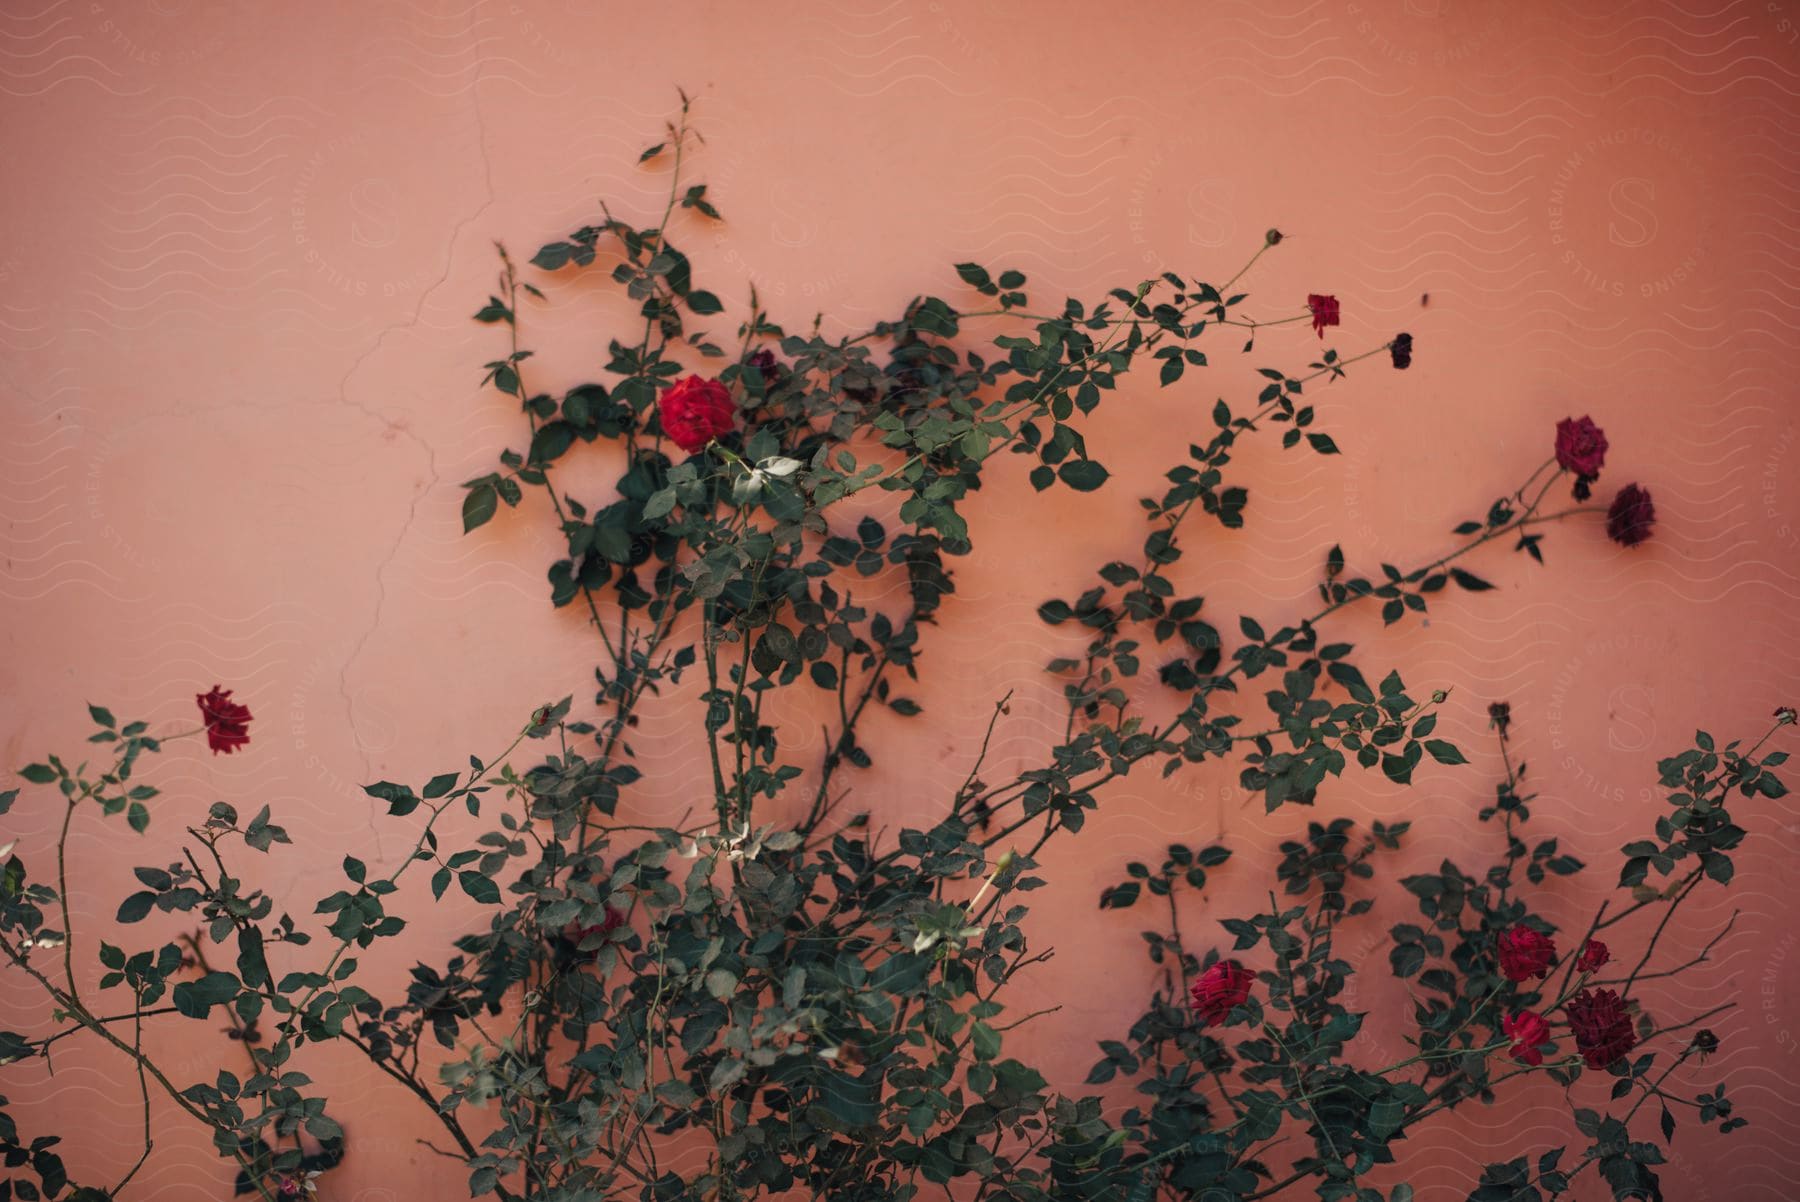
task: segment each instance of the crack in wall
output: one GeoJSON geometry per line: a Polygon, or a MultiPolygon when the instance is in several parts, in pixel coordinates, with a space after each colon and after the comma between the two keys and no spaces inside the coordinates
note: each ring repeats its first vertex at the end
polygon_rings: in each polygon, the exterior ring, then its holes
{"type": "MultiPolygon", "coordinates": [[[[406,516],[387,552],[375,566],[376,598],[370,623],[353,644],[338,672],[338,687],[348,725],[363,760],[364,785],[375,780],[372,757],[356,733],[356,701],[348,682],[350,671],[380,626],[387,601],[386,571],[398,555],[417,518],[423,498],[434,495],[441,480],[434,448],[416,433],[350,395],[351,380],[380,353],[390,335],[419,326],[429,298],[451,278],[458,245],[465,231],[485,215],[495,202],[491,159],[487,148],[487,129],[480,96],[480,76],[469,89],[474,111],[477,149],[481,157],[484,198],[474,212],[454,225],[447,240],[442,273],[422,291],[409,319],[383,328],[368,350],[358,357],[339,380],[339,403],[366,415],[415,444],[425,453],[428,477],[424,487],[415,491],[406,516]]],[[[385,857],[381,826],[377,823],[372,801],[369,825],[376,857],[385,857]]]]}

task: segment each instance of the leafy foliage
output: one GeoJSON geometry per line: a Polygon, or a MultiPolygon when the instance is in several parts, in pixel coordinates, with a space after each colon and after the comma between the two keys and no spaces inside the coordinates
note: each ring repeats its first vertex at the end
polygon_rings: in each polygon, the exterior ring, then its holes
{"type": "MultiPolygon", "coordinates": [[[[1530,1005],[1553,1010],[1587,985],[1636,983],[1664,926],[1628,977],[1603,979],[1565,959],[1560,983],[1511,980],[1496,962],[1496,941],[1521,924],[1552,935],[1527,892],[1585,867],[1552,839],[1529,843],[1522,763],[1480,815],[1502,828],[1503,856],[1478,874],[1451,864],[1399,881],[1419,919],[1388,924],[1390,970],[1415,985],[1410,1055],[1381,1066],[1361,1056],[1343,932],[1375,921],[1372,880],[1410,827],[1323,819],[1283,846],[1266,912],[1220,920],[1229,949],[1183,934],[1180,920],[1218,872],[1240,871],[1227,847],[1171,844],[1159,866],[1130,861],[1099,907],[1158,910],[1143,940],[1160,985],[1130,1029],[1103,1040],[1086,1084],[1113,1092],[1069,1096],[1009,1051],[1008,986],[1044,956],[1026,921],[1047,841],[1080,832],[1110,784],[1150,765],[1167,774],[1228,760],[1268,809],[1308,804],[1351,766],[1409,785],[1420,765],[1468,763],[1436,727],[1447,690],[1417,691],[1327,630],[1336,612],[1372,598],[1388,625],[1426,608],[1449,583],[1474,594],[1494,587],[1457,561],[1502,536],[1540,559],[1543,467],[1432,563],[1357,576],[1332,546],[1310,615],[1220,617],[1182,582],[1188,517],[1244,528],[1252,499],[1233,463],[1247,439],[1277,430],[1282,448],[1336,455],[1314,394],[1390,344],[1347,358],[1329,349],[1304,372],[1265,366],[1254,402],[1212,404],[1209,426],[1143,499],[1139,547],[1036,609],[1064,646],[1049,664],[1067,706],[1063,732],[1024,769],[984,776],[1004,697],[962,784],[934,823],[879,838],[867,815],[843,813],[846,779],[882,769],[860,732],[870,711],[930,719],[908,692],[956,595],[954,562],[973,553],[968,506],[1014,458],[1032,490],[1122,488],[1082,432],[1133,369],[1188,387],[1208,362],[1206,335],[1309,319],[1250,320],[1236,286],[1167,275],[1037,311],[1021,271],[959,263],[959,292],[915,298],[858,337],[786,331],[751,297],[740,313],[700,286],[674,229],[723,220],[707,190],[681,174],[696,141],[683,116],[640,160],[668,172],[668,204],[653,226],[610,213],[541,247],[535,271],[604,273],[638,306],[641,334],[608,342],[604,378],[539,392],[521,330],[542,294],[503,251],[498,286],[474,316],[507,339],[483,381],[521,414],[520,443],[463,488],[465,532],[544,503],[563,543],[546,576],[551,604],[584,610],[601,660],[591,703],[565,698],[534,710],[505,751],[422,781],[365,786],[412,835],[411,853],[387,871],[346,855],[339,884],[297,920],[235,868],[290,842],[269,811],[213,804],[180,863],[139,867],[117,910],[120,944],[98,942],[101,999],[81,992],[69,949],[68,824],[56,846],[56,884],[32,880],[10,848],[0,880],[0,949],[67,1025],[42,1038],[0,1033],[0,1061],[35,1057],[77,1033],[107,1042],[133,1062],[147,1115],[153,1085],[211,1133],[241,1192],[290,1199],[343,1158],[357,1134],[302,1066],[308,1044],[344,1042],[429,1110],[476,1197],[662,1202],[806,1192],[842,1199],[905,1199],[964,1189],[996,1200],[1262,1198],[1305,1182],[1323,1199],[1408,1200],[1410,1186],[1381,1191],[1405,1134],[1440,1109],[1493,1100],[1508,1077],[1541,1070],[1567,1085],[1604,1072],[1626,1112],[1573,1111],[1589,1149],[1568,1165],[1561,1150],[1488,1167],[1471,1198],[1554,1196],[1590,1164],[1617,1189],[1653,1193],[1661,1146],[1633,1136],[1636,1110],[1657,1098],[1664,1142],[1673,1132],[1665,1080],[1702,1045],[1588,1066],[1571,1050],[1538,1067],[1517,1062],[1503,1020],[1530,1005]],[[630,740],[643,711],[691,672],[705,675],[694,723],[711,772],[706,814],[636,827],[614,817],[642,778],[630,740]],[[357,983],[365,956],[392,958],[406,927],[395,898],[421,878],[435,900],[454,892],[480,919],[389,997],[357,983]],[[222,1021],[246,1063],[197,1082],[173,1081],[156,1062],[145,1021],[222,1021]],[[734,415],[730,430],[684,452],[663,403],[693,360],[713,363],[734,415]],[[834,717],[816,763],[777,713],[783,688],[820,700],[834,717]],[[618,469],[610,492],[583,500],[564,488],[560,469],[602,443],[618,469]],[[156,914],[183,914],[191,936],[137,947],[128,929],[156,914]],[[1235,988],[1207,1022],[1189,995],[1207,973],[1235,988]],[[843,503],[873,489],[882,517],[843,503]],[[990,347],[969,345],[981,322],[999,323],[990,347]],[[1256,967],[1216,976],[1226,951],[1256,967]],[[729,313],[735,340],[703,324],[729,313]]],[[[1742,832],[1725,807],[1730,795],[1779,797],[1781,757],[1700,737],[1660,767],[1673,811],[1624,852],[1629,907],[1595,917],[1589,938],[1647,907],[1674,911],[1701,883],[1727,884],[1742,832]]],[[[113,765],[98,776],[53,756],[20,775],[78,812],[146,829],[156,792],[133,772],[169,740],[90,708],[113,765]]],[[[75,1188],[46,1135],[26,1140],[0,1111],[9,1198],[109,1198],[130,1182],[75,1188]]],[[[1739,1125],[1721,1085],[1691,1101],[1703,1122],[1739,1125]]],[[[1639,1047],[1687,1028],[1641,1016],[1639,1047]]]]}

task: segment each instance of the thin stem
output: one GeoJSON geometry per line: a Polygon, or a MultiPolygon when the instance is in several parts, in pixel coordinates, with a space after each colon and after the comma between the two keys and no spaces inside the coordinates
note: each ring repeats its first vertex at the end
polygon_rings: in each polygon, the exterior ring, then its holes
{"type": "Polygon", "coordinates": [[[80,994],[72,966],[72,951],[74,943],[68,900],[66,852],[69,833],[78,798],[70,797],[67,802],[56,846],[58,886],[57,890],[62,929],[62,956],[65,981],[70,998],[79,1006],[80,994]]]}
{"type": "MultiPolygon", "coordinates": [[[[137,1160],[110,1192],[110,1196],[116,1198],[139,1171],[147,1160],[153,1146],[151,1131],[151,1111],[145,1062],[142,1050],[142,1009],[137,1009],[133,1015],[133,1053],[142,1109],[142,1128],[143,1150],[137,1160]]],[[[141,1002],[141,993],[137,995],[141,1002]]]]}

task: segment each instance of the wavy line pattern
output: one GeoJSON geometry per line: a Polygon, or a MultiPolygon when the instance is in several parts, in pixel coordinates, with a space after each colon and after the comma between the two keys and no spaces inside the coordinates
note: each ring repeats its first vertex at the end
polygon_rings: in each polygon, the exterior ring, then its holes
{"type": "MultiPolygon", "coordinates": [[[[105,930],[120,900],[113,868],[174,857],[176,832],[217,797],[270,804],[294,836],[258,881],[298,916],[339,883],[342,852],[391,863],[407,846],[360,786],[440,772],[545,699],[593,693],[581,615],[544,605],[555,532],[535,502],[464,538],[457,486],[527,438],[514,403],[477,384],[504,344],[468,318],[493,288],[496,240],[520,258],[608,207],[640,225],[661,220],[668,159],[635,164],[686,87],[707,140],[693,161],[725,221],[678,212],[671,228],[725,308],[711,333],[729,342],[752,289],[788,328],[863,329],[925,292],[972,305],[947,265],[967,260],[1027,272],[1035,305],[1172,272],[1223,281],[1277,228],[1285,237],[1244,279],[1253,318],[1291,317],[1310,291],[1340,296],[1344,322],[1320,340],[1302,323],[1214,341],[1210,367],[1167,389],[1129,380],[1083,430],[1114,482],[1080,501],[1008,480],[983,489],[955,600],[923,642],[922,719],[877,714],[846,808],[889,830],[939,815],[976,754],[995,694],[1014,691],[987,770],[1030,768],[1063,727],[1062,698],[1040,666],[1080,637],[1037,621],[1039,602],[1078,591],[1145,531],[1136,499],[1210,423],[1213,399],[1252,396],[1259,366],[1293,367],[1414,333],[1415,367],[1401,376],[1377,359],[1307,391],[1340,456],[1299,455],[1249,441],[1231,468],[1254,486],[1245,531],[1196,530],[1171,579],[1218,623],[1302,611],[1334,542],[1359,572],[1422,561],[1547,455],[1554,420],[1591,412],[1612,441],[1600,495],[1635,478],[1656,495],[1657,537],[1627,553],[1586,513],[1550,529],[1542,566],[1495,546],[1470,566],[1496,584],[1384,633],[1371,613],[1341,616],[1366,668],[1399,664],[1415,686],[1451,690],[1439,728],[1476,762],[1403,788],[1361,775],[1338,781],[1320,810],[1414,824],[1403,865],[1479,860],[1489,834],[1474,818],[1495,773],[1484,709],[1505,697],[1540,796],[1533,824],[1594,868],[1533,898],[1546,920],[1570,926],[1592,911],[1618,848],[1661,811],[1652,764],[1703,724],[1719,732],[1756,728],[1800,672],[1792,614],[1800,586],[1800,173],[1800,0],[1616,0],[1505,6],[1444,0],[1152,0],[1076,26],[1020,1],[838,0],[787,30],[743,6],[598,11],[583,0],[426,0],[274,10],[196,0],[22,0],[0,11],[0,92],[14,101],[0,140],[25,182],[0,201],[0,581],[12,763],[79,745],[86,699],[173,730],[192,722],[191,695],[222,682],[255,712],[253,754],[216,758],[185,742],[157,766],[157,821],[137,844],[98,824],[76,829],[77,925],[105,930]]],[[[1128,958],[1138,919],[1090,909],[1098,890],[1169,841],[1226,840],[1239,852],[1183,929],[1257,903],[1264,871],[1316,813],[1262,810],[1231,769],[1207,767],[1112,786],[1079,840],[1046,849],[1039,935],[1059,952],[1028,984],[1064,1007],[1009,1036],[1008,1049],[1073,1087],[1154,980],[1128,958]]],[[[1690,953],[1741,911],[1702,973],[1649,983],[1645,1007],[1676,1017],[1731,996],[1715,1071],[1754,1124],[1724,1141],[1683,1128],[1664,1178],[1670,1197],[1777,1202],[1800,1192],[1800,954],[1785,875],[1800,842],[1793,796],[1757,809],[1733,890],[1695,899],[1690,953]]],[[[1565,1103],[1528,1083],[1494,1112],[1444,1116],[1407,1143],[1405,1177],[1425,1202],[1465,1198],[1486,1162],[1563,1140],[1565,1103]]],[[[462,1189],[461,1175],[417,1154],[428,1129],[383,1078],[323,1048],[317,1066],[348,1115],[381,1113],[332,1186],[366,1202],[392,1199],[397,1164],[422,1188],[462,1189]]],[[[607,337],[642,320],[588,275],[534,276],[547,297],[520,317],[534,390],[599,377],[607,337]]],[[[104,1049],[72,1045],[53,1078],[21,1076],[8,1092],[82,1121],[64,1151],[102,1176],[129,1165],[135,1112],[104,1049]]],[[[704,762],[691,734],[700,686],[690,678],[643,715],[624,820],[666,822],[692,805],[704,762]]],[[[201,1133],[160,1109],[143,1194],[180,1199],[227,1188],[201,1133]]],[[[1373,974],[1355,983],[1370,1063],[1399,1052],[1404,989],[1373,974]]],[[[793,763],[817,763],[819,696],[781,700],[793,763]]],[[[61,812],[28,793],[7,817],[27,856],[53,836],[61,812]]],[[[429,956],[468,915],[418,906],[408,952],[429,956]]],[[[0,973],[0,1026],[30,1030],[36,999],[0,973]]],[[[202,1036],[170,1047],[178,1076],[209,1074],[220,1048],[202,1036]]],[[[1389,914],[1345,932],[1358,960],[1381,960],[1389,914]]],[[[576,495],[605,495],[600,451],[569,470],[576,495]]],[[[862,585],[866,604],[897,606],[900,584],[883,574],[862,585]]],[[[370,968],[377,988],[405,980],[399,955],[370,968]]]]}

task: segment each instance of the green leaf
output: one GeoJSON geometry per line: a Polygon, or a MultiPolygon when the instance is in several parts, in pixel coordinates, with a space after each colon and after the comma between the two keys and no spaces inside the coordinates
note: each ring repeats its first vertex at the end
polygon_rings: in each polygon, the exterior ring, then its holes
{"type": "Polygon", "coordinates": [[[1099,489],[1109,477],[1109,471],[1100,463],[1090,460],[1072,460],[1063,464],[1058,470],[1058,475],[1066,485],[1077,491],[1090,492],[1099,489]]]}
{"type": "Polygon", "coordinates": [[[422,791],[422,797],[426,799],[434,799],[444,796],[454,788],[459,778],[459,773],[444,773],[433,777],[424,787],[422,791]]]}
{"type": "Polygon", "coordinates": [[[135,923],[146,917],[155,903],[156,895],[148,891],[139,891],[128,896],[120,906],[116,916],[116,921],[122,924],[135,923]]]}
{"type": "Polygon", "coordinates": [[[685,298],[688,308],[697,315],[709,315],[721,312],[723,307],[719,299],[713,294],[704,290],[694,290],[685,298]]]}
{"type": "Polygon", "coordinates": [[[497,488],[490,482],[484,482],[471,487],[463,502],[462,509],[463,530],[465,534],[488,522],[497,511],[499,498],[497,488]]]}
{"type": "Polygon", "coordinates": [[[498,903],[501,899],[500,890],[494,881],[478,871],[464,870],[457,874],[458,883],[465,894],[478,902],[489,904],[498,903]]]}
{"type": "Polygon", "coordinates": [[[237,960],[238,971],[245,984],[253,988],[268,984],[269,976],[264,950],[264,941],[260,930],[252,925],[246,925],[239,933],[239,954],[237,960]]]}
{"type": "Polygon", "coordinates": [[[108,709],[89,703],[88,710],[91,718],[98,724],[110,729],[116,725],[114,717],[108,709]]]}
{"type": "Polygon", "coordinates": [[[36,784],[49,784],[57,778],[56,772],[48,766],[43,764],[30,764],[20,770],[20,775],[29,782],[36,784]]]}
{"type": "Polygon", "coordinates": [[[307,1132],[319,1141],[342,1140],[343,1131],[340,1125],[334,1120],[322,1114],[308,1116],[303,1124],[307,1132]]]}
{"type": "Polygon", "coordinates": [[[881,1111],[880,1101],[881,1069],[871,1069],[862,1077],[853,1077],[846,1073],[828,1071],[820,1073],[817,1082],[817,1109],[832,1118],[834,1126],[855,1127],[868,1126],[879,1122],[881,1111]]]}
{"type": "Polygon", "coordinates": [[[1392,1097],[1384,1097],[1377,1100],[1369,1107],[1367,1120],[1371,1132],[1380,1138],[1385,1138],[1397,1131],[1404,1123],[1406,1107],[1399,1099],[1392,1097]]]}
{"type": "Polygon", "coordinates": [[[237,995],[241,987],[238,978],[230,972],[212,971],[196,980],[177,984],[172,992],[172,1001],[181,1013],[191,1018],[205,1018],[213,1006],[226,1003],[237,995]]]}
{"type": "MultiPolygon", "coordinates": [[[[551,422],[539,428],[533,436],[528,453],[529,461],[534,464],[548,464],[562,456],[573,444],[577,432],[572,423],[560,420],[551,422]]],[[[465,523],[467,517],[465,507],[465,523]]]]}
{"type": "Polygon", "coordinates": [[[139,881],[153,891],[163,891],[173,887],[173,878],[167,870],[149,867],[137,867],[132,870],[139,881]]]}
{"type": "Polygon", "coordinates": [[[409,787],[386,781],[382,781],[364,787],[364,792],[370,796],[388,803],[390,816],[402,816],[411,812],[419,806],[420,800],[409,787]]]}
{"type": "Polygon", "coordinates": [[[558,269],[570,262],[576,248],[568,243],[559,242],[544,245],[530,260],[531,264],[541,269],[553,271],[558,269]]]}
{"type": "Polygon", "coordinates": [[[1437,739],[1425,740],[1425,748],[1438,763],[1454,765],[1463,764],[1468,762],[1458,747],[1448,741],[1437,739]]]}
{"type": "Polygon", "coordinates": [[[963,281],[978,289],[988,287],[992,285],[991,277],[985,269],[974,263],[962,263],[954,265],[956,272],[963,281]]]}

